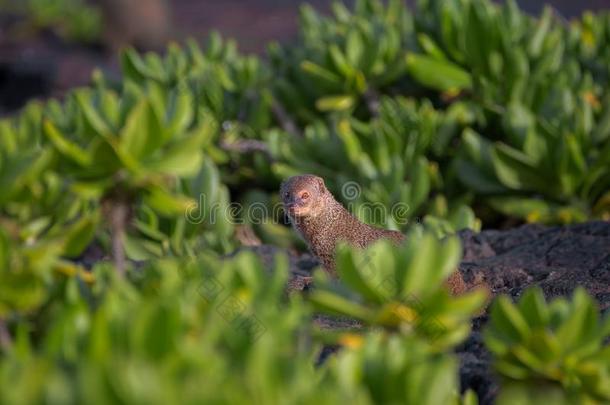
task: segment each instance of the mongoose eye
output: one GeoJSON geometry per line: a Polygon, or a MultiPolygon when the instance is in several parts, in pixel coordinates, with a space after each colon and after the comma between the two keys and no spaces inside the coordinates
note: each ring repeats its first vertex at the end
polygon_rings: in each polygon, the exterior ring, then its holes
{"type": "Polygon", "coordinates": [[[309,198],[309,193],[307,192],[303,192],[301,195],[302,200],[303,199],[305,199],[309,198]]]}

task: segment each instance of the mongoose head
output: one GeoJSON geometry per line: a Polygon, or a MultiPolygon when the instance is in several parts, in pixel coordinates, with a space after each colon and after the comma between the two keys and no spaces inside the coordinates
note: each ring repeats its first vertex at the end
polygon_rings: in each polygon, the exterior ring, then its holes
{"type": "Polygon", "coordinates": [[[324,202],[329,193],[322,178],[309,174],[291,177],[282,183],[280,190],[280,196],[284,205],[284,209],[291,219],[316,216],[324,211],[324,202]]]}

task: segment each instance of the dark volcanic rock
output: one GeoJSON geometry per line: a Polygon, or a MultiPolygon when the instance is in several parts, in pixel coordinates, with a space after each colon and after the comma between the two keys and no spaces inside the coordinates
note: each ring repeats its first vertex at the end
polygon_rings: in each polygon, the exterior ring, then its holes
{"type": "Polygon", "coordinates": [[[559,296],[569,296],[578,285],[584,287],[598,300],[601,310],[607,310],[610,305],[610,223],[599,221],[563,227],[545,227],[537,225],[526,225],[507,231],[484,231],[476,235],[471,231],[463,231],[459,234],[464,244],[464,257],[459,268],[468,283],[477,278],[486,281],[494,294],[506,293],[515,297],[520,295],[525,288],[534,285],[540,286],[548,298],[559,296]]]}
{"type": "MultiPolygon", "coordinates": [[[[535,285],[540,286],[548,299],[558,296],[569,296],[577,286],[582,286],[597,299],[601,310],[606,313],[610,308],[610,222],[591,222],[572,226],[550,228],[537,225],[528,225],[505,231],[486,231],[476,234],[471,231],[463,231],[459,234],[463,242],[464,254],[460,269],[467,283],[483,280],[488,284],[494,295],[504,293],[517,297],[528,287],[535,285]]],[[[473,325],[473,332],[467,341],[456,349],[460,360],[460,378],[463,389],[470,388],[477,392],[481,404],[492,403],[498,386],[494,379],[490,356],[481,340],[480,331],[486,320],[479,318],[473,325]]]]}

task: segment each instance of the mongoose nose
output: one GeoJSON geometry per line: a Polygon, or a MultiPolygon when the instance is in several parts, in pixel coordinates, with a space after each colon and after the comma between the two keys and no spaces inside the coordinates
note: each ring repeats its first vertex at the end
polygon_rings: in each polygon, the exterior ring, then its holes
{"type": "Polygon", "coordinates": [[[286,201],[284,205],[286,210],[291,213],[295,213],[294,212],[297,208],[302,207],[305,205],[303,200],[299,198],[295,198],[293,197],[286,201]]]}
{"type": "Polygon", "coordinates": [[[303,204],[303,200],[297,196],[291,195],[284,199],[284,203],[287,208],[290,208],[298,205],[302,205],[303,204]]]}
{"type": "Polygon", "coordinates": [[[299,206],[304,206],[306,203],[307,202],[303,199],[299,197],[295,197],[297,198],[294,198],[293,203],[292,205],[299,206]]]}

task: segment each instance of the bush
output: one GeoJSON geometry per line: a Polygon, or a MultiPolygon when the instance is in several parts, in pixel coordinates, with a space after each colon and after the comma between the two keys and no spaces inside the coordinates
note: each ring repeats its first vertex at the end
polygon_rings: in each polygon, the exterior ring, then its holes
{"type": "Polygon", "coordinates": [[[610,353],[607,341],[610,334],[610,319],[600,319],[599,311],[593,300],[582,288],[575,291],[571,302],[559,297],[547,305],[540,289],[528,289],[515,306],[506,296],[499,297],[490,310],[490,323],[486,331],[485,344],[496,357],[496,368],[505,381],[498,398],[498,403],[512,403],[529,398],[544,398],[552,397],[556,403],[600,403],[610,400],[609,378],[610,364],[610,353]]]}
{"type": "MultiPolygon", "coordinates": [[[[301,37],[295,44],[270,47],[269,61],[239,53],[234,42],[212,35],[207,47],[170,45],[166,56],[125,51],[122,55],[123,79],[116,83],[96,72],[90,87],[74,90],[64,100],[30,104],[20,115],[0,120],[0,402],[240,402],[475,403],[473,392],[460,397],[454,347],[469,335],[471,318],[479,313],[486,297],[478,291],[452,298],[442,285],[461,260],[456,230],[494,226],[508,220],[563,223],[610,217],[609,13],[587,14],[567,25],[547,9],[538,19],[523,14],[511,0],[501,7],[485,0],[420,1],[414,14],[398,1],[359,0],[352,11],[337,3],[333,16],[324,17],[304,6],[301,37]],[[274,211],[279,183],[285,176],[304,172],[322,175],[333,193],[364,221],[410,232],[407,244],[398,248],[381,242],[362,252],[343,246],[337,256],[340,285],[319,273],[308,299],[284,293],[288,260],[279,255],[270,270],[249,254],[223,258],[240,243],[236,230],[251,227],[256,238],[293,248],[296,240],[274,211]],[[313,320],[330,313],[359,321],[366,328],[328,331],[312,326],[313,320]],[[326,344],[340,345],[342,352],[320,365],[313,366],[326,344]],[[243,208],[256,206],[274,214],[255,219],[243,208]]],[[[584,291],[567,300],[544,303],[539,292],[528,292],[515,307],[505,296],[494,303],[485,337],[502,379],[499,401],[514,401],[530,395],[551,395],[559,401],[608,401],[608,327],[584,291]]]]}
{"type": "Polygon", "coordinates": [[[430,232],[419,236],[414,232],[408,236],[408,242],[398,250],[388,241],[380,241],[364,251],[355,250],[346,246],[339,248],[337,254],[337,272],[342,283],[337,287],[321,274],[311,298],[316,308],[333,313],[358,319],[369,325],[382,327],[395,332],[418,335],[426,339],[433,348],[446,349],[456,345],[465,339],[470,331],[470,320],[482,307],[487,296],[484,290],[469,292],[457,297],[451,297],[447,288],[443,284],[459,263],[461,249],[458,237],[451,237],[442,243],[430,232]]]}
{"type": "Polygon", "coordinates": [[[19,1],[9,0],[1,0],[0,5],[0,11],[13,13],[23,18],[23,28],[31,30],[50,30],[61,37],[71,42],[90,43],[99,41],[102,31],[102,15],[99,9],[82,0],[23,0],[19,1]]]}

